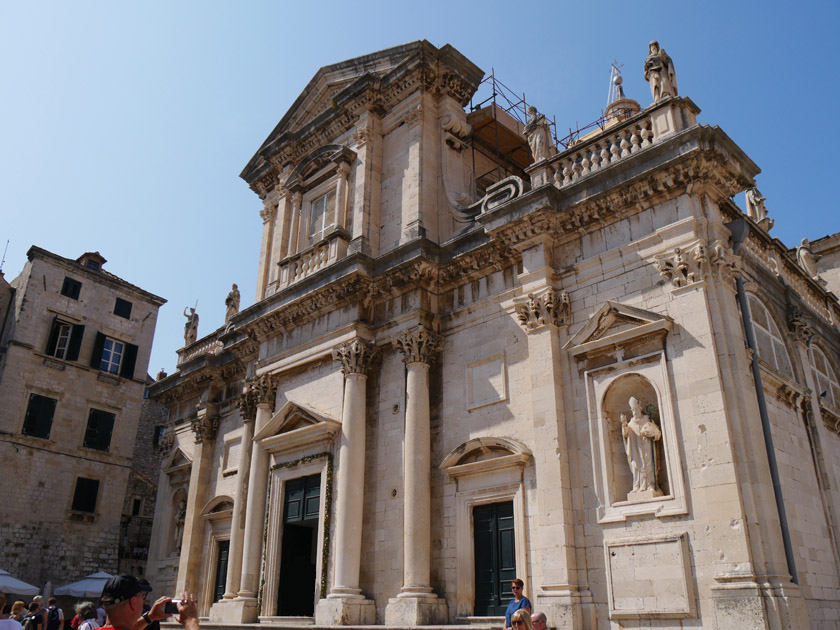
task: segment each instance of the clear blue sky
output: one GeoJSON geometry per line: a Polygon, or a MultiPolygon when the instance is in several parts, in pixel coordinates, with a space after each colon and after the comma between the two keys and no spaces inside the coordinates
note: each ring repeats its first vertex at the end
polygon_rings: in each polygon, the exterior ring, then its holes
{"type": "Polygon", "coordinates": [[[161,309],[149,372],[174,370],[177,348],[183,345],[183,308],[198,301],[201,337],[223,324],[225,297],[234,281],[241,287],[243,309],[253,303],[261,228],[259,199],[237,175],[319,67],[391,46],[425,38],[437,46],[450,43],[488,73],[494,67],[498,77],[565,128],[594,121],[606,103],[611,61],[623,63],[625,93],[645,106],[652,100],[641,71],[649,40],[656,38],[675,61],[680,93],[698,103],[701,123],[721,126],[763,169],[757,180],[776,225],[772,233],[790,247],[806,236],[814,239],[840,230],[835,179],[840,53],[840,2],[581,2],[369,2],[67,1],[12,2],[0,2],[0,65],[3,89],[0,101],[0,248],[10,243],[3,270],[10,281],[22,269],[27,249],[34,244],[70,258],[95,249],[109,260],[106,269],[170,301],[161,309]]]}

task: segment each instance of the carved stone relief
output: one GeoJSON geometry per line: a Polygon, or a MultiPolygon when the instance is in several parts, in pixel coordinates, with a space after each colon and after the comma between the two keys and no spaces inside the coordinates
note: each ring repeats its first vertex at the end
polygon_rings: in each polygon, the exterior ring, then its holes
{"type": "Polygon", "coordinates": [[[425,327],[421,326],[412,331],[404,331],[395,339],[394,344],[397,349],[404,354],[404,361],[406,364],[413,363],[424,363],[430,365],[432,364],[436,355],[441,351],[443,344],[442,338],[438,335],[428,330],[425,327]]]}
{"type": "Polygon", "coordinates": [[[525,330],[530,332],[547,325],[564,326],[569,323],[570,311],[570,301],[567,291],[558,292],[550,290],[540,295],[529,294],[525,301],[515,306],[518,320],[525,330]]]}
{"type": "Polygon", "coordinates": [[[378,348],[372,343],[368,343],[358,338],[356,338],[333,349],[332,354],[333,360],[341,362],[341,373],[345,375],[352,374],[367,374],[378,356],[378,348]]]}

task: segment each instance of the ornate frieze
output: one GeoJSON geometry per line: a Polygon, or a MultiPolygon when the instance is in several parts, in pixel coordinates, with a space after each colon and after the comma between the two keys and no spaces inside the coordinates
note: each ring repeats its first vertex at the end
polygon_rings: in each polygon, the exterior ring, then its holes
{"type": "Polygon", "coordinates": [[[410,331],[405,331],[398,336],[394,341],[394,347],[404,354],[404,361],[406,364],[415,363],[424,363],[428,365],[432,364],[437,354],[442,350],[443,344],[443,338],[422,326],[410,331]]]}
{"type": "Polygon", "coordinates": [[[570,301],[567,291],[558,292],[550,290],[540,295],[529,294],[527,300],[515,306],[517,317],[520,323],[527,332],[531,332],[548,325],[558,326],[564,326],[569,323],[570,313],[570,301]]]}
{"type": "Polygon", "coordinates": [[[332,354],[333,360],[341,362],[341,373],[345,375],[352,374],[358,374],[367,375],[378,355],[378,348],[372,343],[368,343],[358,338],[352,340],[344,343],[333,349],[332,354]]]}

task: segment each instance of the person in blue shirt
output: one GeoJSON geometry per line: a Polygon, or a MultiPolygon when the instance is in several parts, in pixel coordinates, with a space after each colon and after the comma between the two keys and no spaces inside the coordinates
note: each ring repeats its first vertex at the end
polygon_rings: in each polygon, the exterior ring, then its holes
{"type": "Polygon", "coordinates": [[[511,630],[511,617],[514,612],[521,609],[526,611],[530,616],[532,609],[532,605],[530,601],[523,593],[524,582],[520,578],[515,578],[512,582],[512,591],[515,598],[508,603],[505,615],[505,630],[511,630]]]}

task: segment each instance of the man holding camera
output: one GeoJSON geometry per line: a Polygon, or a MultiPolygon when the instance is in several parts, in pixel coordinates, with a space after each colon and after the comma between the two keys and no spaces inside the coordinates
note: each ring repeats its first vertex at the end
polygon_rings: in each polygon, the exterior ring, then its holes
{"type": "Polygon", "coordinates": [[[101,603],[107,613],[108,625],[101,630],[143,630],[153,622],[165,619],[175,612],[167,611],[167,603],[170,610],[174,607],[177,611],[176,621],[189,630],[199,630],[197,607],[192,594],[184,593],[179,601],[169,597],[160,597],[152,606],[148,612],[143,612],[143,593],[152,590],[149,585],[140,583],[133,575],[122,574],[109,579],[102,590],[101,603]]]}

